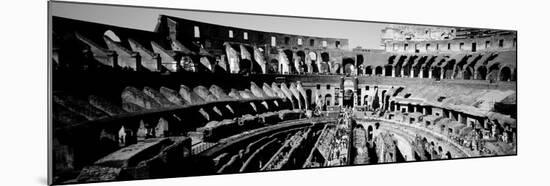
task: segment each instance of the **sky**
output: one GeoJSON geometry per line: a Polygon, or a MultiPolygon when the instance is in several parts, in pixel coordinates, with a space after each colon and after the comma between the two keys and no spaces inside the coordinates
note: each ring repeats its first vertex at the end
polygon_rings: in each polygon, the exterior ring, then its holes
{"type": "Polygon", "coordinates": [[[161,14],[209,23],[262,31],[301,35],[322,37],[341,38],[348,39],[350,49],[359,46],[368,49],[379,49],[381,42],[381,29],[385,28],[387,24],[379,23],[375,23],[329,20],[269,16],[206,12],[147,8],[99,5],[53,2],[51,5],[51,15],[56,16],[117,26],[150,31],[153,31],[157,23],[158,16],[161,14]]]}

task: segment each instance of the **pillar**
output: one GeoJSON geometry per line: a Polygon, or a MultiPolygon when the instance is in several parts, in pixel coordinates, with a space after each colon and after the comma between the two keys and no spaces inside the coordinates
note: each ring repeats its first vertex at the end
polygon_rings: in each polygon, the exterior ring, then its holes
{"type": "Polygon", "coordinates": [[[344,86],[344,77],[342,77],[344,76],[340,77],[340,87],[338,101],[339,101],[339,105],[342,105],[343,104],[344,86]]]}
{"type": "Polygon", "coordinates": [[[354,99],[355,101],[354,106],[360,105],[360,102],[361,96],[359,95],[360,91],[358,86],[359,82],[358,81],[358,77],[355,77],[354,80],[354,93],[355,99],[354,99]]]}

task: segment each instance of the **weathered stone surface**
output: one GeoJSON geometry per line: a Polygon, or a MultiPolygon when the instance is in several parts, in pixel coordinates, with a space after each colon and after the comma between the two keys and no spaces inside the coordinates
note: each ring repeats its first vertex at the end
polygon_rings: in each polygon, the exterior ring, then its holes
{"type": "Polygon", "coordinates": [[[263,98],[267,98],[268,96],[263,90],[262,88],[261,88],[253,82],[250,83],[251,85],[250,89],[254,96],[263,98]]]}
{"type": "Polygon", "coordinates": [[[52,111],[53,113],[54,127],[63,126],[79,123],[87,120],[84,116],[80,115],[69,110],[65,108],[61,105],[54,102],[52,105],[53,110],[52,111]]]}
{"type": "Polygon", "coordinates": [[[200,96],[201,98],[207,102],[210,102],[215,101],[218,99],[213,95],[211,94],[209,90],[205,87],[201,85],[200,86],[196,86],[193,90],[193,92],[200,96]]]}
{"type": "Polygon", "coordinates": [[[223,89],[216,85],[211,85],[209,91],[219,100],[228,100],[235,99],[227,95],[223,89]]]}
{"type": "Polygon", "coordinates": [[[231,89],[230,94],[229,92],[229,96],[235,99],[242,99],[242,98],[238,90],[234,89],[231,89]]]}
{"type": "Polygon", "coordinates": [[[180,88],[179,93],[181,96],[187,102],[191,104],[198,104],[206,102],[203,99],[193,91],[186,86],[185,85],[181,85],[180,88]]]}
{"type": "Polygon", "coordinates": [[[160,104],[163,107],[170,107],[175,105],[172,103],[158,91],[150,87],[146,87],[148,86],[144,87],[143,92],[150,97],[160,104]]]}
{"type": "Polygon", "coordinates": [[[141,111],[146,109],[142,107],[133,103],[127,102],[123,102],[122,105],[123,110],[124,110],[128,112],[136,112],[141,111]]]}
{"type": "Polygon", "coordinates": [[[265,93],[270,97],[274,97],[278,96],[276,94],[267,83],[263,83],[263,87],[262,88],[264,92],[265,93]]]}
{"type": "Polygon", "coordinates": [[[95,107],[106,113],[111,116],[119,115],[120,114],[125,113],[125,111],[120,107],[100,97],[94,95],[90,95],[88,98],[89,103],[95,107]]]}
{"type": "Polygon", "coordinates": [[[160,94],[162,94],[166,99],[174,104],[179,105],[184,105],[188,104],[181,96],[178,92],[169,88],[165,87],[161,87],[160,90],[160,94]]]}
{"type": "Polygon", "coordinates": [[[156,109],[161,108],[161,105],[156,101],[155,100],[134,87],[128,86],[123,91],[121,95],[122,100],[123,104],[126,103],[131,103],[146,109],[156,109]]]}
{"type": "Polygon", "coordinates": [[[247,90],[239,91],[239,95],[243,98],[247,99],[256,98],[256,96],[254,96],[250,90],[246,89],[247,90]]]}
{"type": "Polygon", "coordinates": [[[90,104],[86,101],[81,100],[73,96],[55,95],[53,95],[53,102],[54,102],[73,112],[83,116],[87,119],[90,120],[96,119],[107,116],[107,114],[96,108],[90,104]]]}

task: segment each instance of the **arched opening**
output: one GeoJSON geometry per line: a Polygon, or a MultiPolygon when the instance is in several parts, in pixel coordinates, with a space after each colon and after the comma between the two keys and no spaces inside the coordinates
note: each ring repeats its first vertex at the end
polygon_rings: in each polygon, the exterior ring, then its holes
{"type": "Polygon", "coordinates": [[[330,61],[330,57],[328,53],[327,52],[323,52],[322,54],[321,52],[321,58],[323,62],[329,62],[330,61]]]}
{"type": "Polygon", "coordinates": [[[407,57],[408,56],[400,56],[398,59],[397,63],[395,65],[393,70],[394,70],[395,77],[401,77],[402,66],[405,61],[407,57]]]}
{"type": "Polygon", "coordinates": [[[351,89],[347,89],[346,91],[345,89],[343,100],[343,106],[346,107],[353,107],[354,98],[353,91],[351,89]]]}
{"type": "Polygon", "coordinates": [[[368,95],[365,95],[363,98],[363,106],[368,107],[369,103],[368,105],[368,95]]]}
{"type": "Polygon", "coordinates": [[[357,66],[359,66],[363,64],[364,60],[363,55],[362,54],[358,54],[356,57],[357,62],[357,66]]]}
{"type": "Polygon", "coordinates": [[[278,67],[279,64],[277,63],[279,63],[277,59],[271,59],[268,65],[267,66],[267,72],[270,73],[277,73],[279,68],[278,67]]]}
{"type": "Polygon", "coordinates": [[[422,68],[422,78],[429,78],[429,75],[430,67],[426,66],[422,68]]]}
{"type": "Polygon", "coordinates": [[[445,154],[447,159],[452,159],[452,156],[450,152],[448,150],[446,154],[445,154]]]}
{"type": "Polygon", "coordinates": [[[312,91],[311,89],[307,89],[306,91],[306,95],[307,99],[306,97],[308,108],[311,108],[312,103],[313,105],[312,101],[313,103],[312,96],[312,91]]]}
{"type": "Polygon", "coordinates": [[[445,66],[443,68],[443,79],[451,79],[451,78],[453,74],[453,70],[455,66],[456,61],[455,59],[451,59],[451,60],[447,62],[445,66]]]}
{"type": "Polygon", "coordinates": [[[373,129],[372,125],[369,125],[367,128],[367,139],[368,141],[372,141],[373,137],[373,129]]]}
{"type": "Polygon", "coordinates": [[[375,75],[382,75],[383,71],[383,68],[381,66],[377,66],[375,69],[375,75]]]}
{"type": "Polygon", "coordinates": [[[289,70],[290,68],[290,73],[294,73],[298,71],[295,70],[297,70],[293,64],[294,64],[293,54],[292,50],[288,49],[283,51],[287,58],[289,63],[290,63],[290,67],[289,70]]]}
{"type": "Polygon", "coordinates": [[[372,66],[367,66],[365,69],[365,75],[373,75],[373,71],[372,66]]]}
{"type": "Polygon", "coordinates": [[[487,79],[492,82],[495,82],[499,80],[499,74],[500,64],[498,63],[496,63],[492,65],[489,69],[489,71],[487,75],[487,79]]]}
{"type": "Polygon", "coordinates": [[[308,54],[311,61],[311,65],[312,69],[310,69],[310,72],[317,73],[319,72],[319,68],[320,68],[317,64],[317,54],[314,52],[309,52],[308,54]]]}
{"type": "Polygon", "coordinates": [[[382,75],[384,76],[392,76],[392,72],[393,66],[389,65],[386,65],[385,68],[385,74],[382,75]]]}
{"type": "Polygon", "coordinates": [[[510,81],[511,79],[511,71],[509,67],[503,67],[500,72],[500,81],[510,81]]]}
{"type": "Polygon", "coordinates": [[[486,80],[487,70],[488,69],[484,66],[479,66],[477,69],[477,80],[486,80]]]}
{"type": "Polygon", "coordinates": [[[466,67],[463,72],[463,79],[468,80],[470,80],[471,79],[473,74],[472,69],[471,67],[466,67]]]}
{"type": "MultiPolygon", "coordinates": [[[[254,62],[251,60],[254,60],[253,54],[254,54],[253,48],[249,46],[238,46],[241,50],[243,49],[247,51],[240,51],[243,52],[247,52],[251,55],[251,59],[242,58],[240,61],[240,72],[241,74],[245,74],[250,73],[254,71],[253,66],[254,68],[254,62]]],[[[259,68],[257,72],[260,72],[259,68]]]]}
{"type": "Polygon", "coordinates": [[[330,94],[326,94],[325,97],[324,101],[325,99],[325,105],[330,106],[331,104],[332,99],[332,95],[330,94]]]}
{"type": "Polygon", "coordinates": [[[414,61],[419,57],[417,56],[412,56],[408,58],[406,63],[407,64],[403,65],[403,73],[405,77],[411,77],[411,70],[413,66],[414,61]]]}
{"type": "Polygon", "coordinates": [[[355,69],[354,60],[351,58],[344,58],[343,60],[344,70],[344,74],[354,74],[355,69]]]}
{"type": "Polygon", "coordinates": [[[435,80],[439,80],[441,76],[441,68],[436,66],[437,67],[432,67],[432,78],[437,79],[435,80]]]}
{"type": "Polygon", "coordinates": [[[312,70],[308,69],[307,68],[307,67],[305,63],[305,59],[307,57],[305,57],[306,55],[304,51],[299,50],[299,51],[296,52],[296,56],[298,57],[299,61],[299,67],[302,69],[299,69],[301,73],[302,72],[309,72],[312,70]]]}
{"type": "Polygon", "coordinates": [[[390,111],[393,111],[391,112],[395,111],[395,106],[396,108],[395,103],[394,101],[391,101],[390,106],[390,111]]]}

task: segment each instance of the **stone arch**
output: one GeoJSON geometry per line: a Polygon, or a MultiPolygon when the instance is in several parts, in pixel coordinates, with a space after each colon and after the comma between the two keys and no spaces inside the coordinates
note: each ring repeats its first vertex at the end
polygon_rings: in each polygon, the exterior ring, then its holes
{"type": "Polygon", "coordinates": [[[450,151],[447,151],[445,155],[447,159],[452,159],[452,153],[451,155],[450,151]]]}
{"type": "Polygon", "coordinates": [[[487,72],[487,68],[484,66],[479,66],[476,71],[477,77],[476,79],[479,80],[486,80],[487,72]]]}
{"type": "Polygon", "coordinates": [[[499,75],[499,80],[502,81],[511,81],[512,77],[512,73],[509,67],[505,66],[506,67],[501,68],[499,75]]]}
{"type": "Polygon", "coordinates": [[[443,79],[451,79],[453,74],[453,70],[455,67],[456,61],[455,59],[451,59],[443,66],[442,71],[443,79]]]}
{"type": "Polygon", "coordinates": [[[321,54],[321,58],[323,62],[329,62],[330,61],[330,57],[329,53],[325,52],[322,52],[321,54]]]}
{"type": "Polygon", "coordinates": [[[394,67],[393,71],[394,70],[395,77],[401,77],[401,72],[404,68],[403,65],[406,61],[406,60],[411,58],[408,56],[403,55],[399,57],[397,63],[395,63],[394,67]]]}
{"type": "Polygon", "coordinates": [[[379,75],[383,76],[383,75],[382,72],[383,74],[383,70],[382,66],[377,66],[375,69],[375,75],[379,75]]]}
{"type": "Polygon", "coordinates": [[[373,75],[373,70],[372,66],[368,65],[370,66],[366,66],[365,69],[365,75],[373,75]]]}
{"type": "Polygon", "coordinates": [[[329,106],[333,104],[331,104],[332,100],[332,95],[330,94],[326,94],[324,98],[325,104],[325,105],[329,106]]]}
{"type": "Polygon", "coordinates": [[[488,80],[492,82],[495,82],[499,80],[500,63],[496,63],[492,65],[491,65],[488,70],[487,79],[488,80]]]}
{"type": "Polygon", "coordinates": [[[299,50],[296,52],[296,56],[300,59],[300,61],[299,65],[301,69],[300,71],[303,72],[311,72],[311,69],[308,69],[305,63],[306,55],[305,51],[299,50]]]}
{"type": "Polygon", "coordinates": [[[279,68],[279,66],[278,68],[279,63],[277,59],[271,59],[268,65],[267,64],[268,73],[277,73],[279,68]]]}
{"type": "Polygon", "coordinates": [[[312,94],[312,90],[310,89],[306,89],[306,98],[307,96],[306,101],[309,109],[310,107],[311,109],[311,105],[314,103],[312,103],[313,101],[312,94]]]}
{"type": "Polygon", "coordinates": [[[290,69],[290,73],[294,73],[298,72],[295,70],[297,70],[293,64],[294,64],[294,58],[293,58],[294,56],[293,51],[289,49],[285,49],[287,50],[283,50],[284,53],[288,60],[290,68],[288,69],[290,69]]]}
{"type": "Polygon", "coordinates": [[[463,76],[462,74],[463,79],[468,80],[472,79],[473,73],[472,67],[466,67],[463,71],[463,76]]]}
{"type": "Polygon", "coordinates": [[[317,54],[315,52],[311,51],[308,54],[309,57],[311,61],[311,65],[312,69],[310,69],[310,72],[316,73],[320,72],[320,68],[317,63],[317,54]]]}
{"type": "Polygon", "coordinates": [[[441,68],[437,66],[433,66],[435,67],[432,67],[432,78],[439,80],[441,76],[441,68]]]}
{"type": "Polygon", "coordinates": [[[343,62],[344,70],[344,74],[350,74],[354,73],[355,69],[355,61],[351,58],[344,58],[342,62],[343,62]]]}
{"type": "Polygon", "coordinates": [[[383,68],[385,68],[385,74],[382,74],[382,76],[392,76],[392,74],[393,66],[391,65],[387,65],[383,68]]]}

